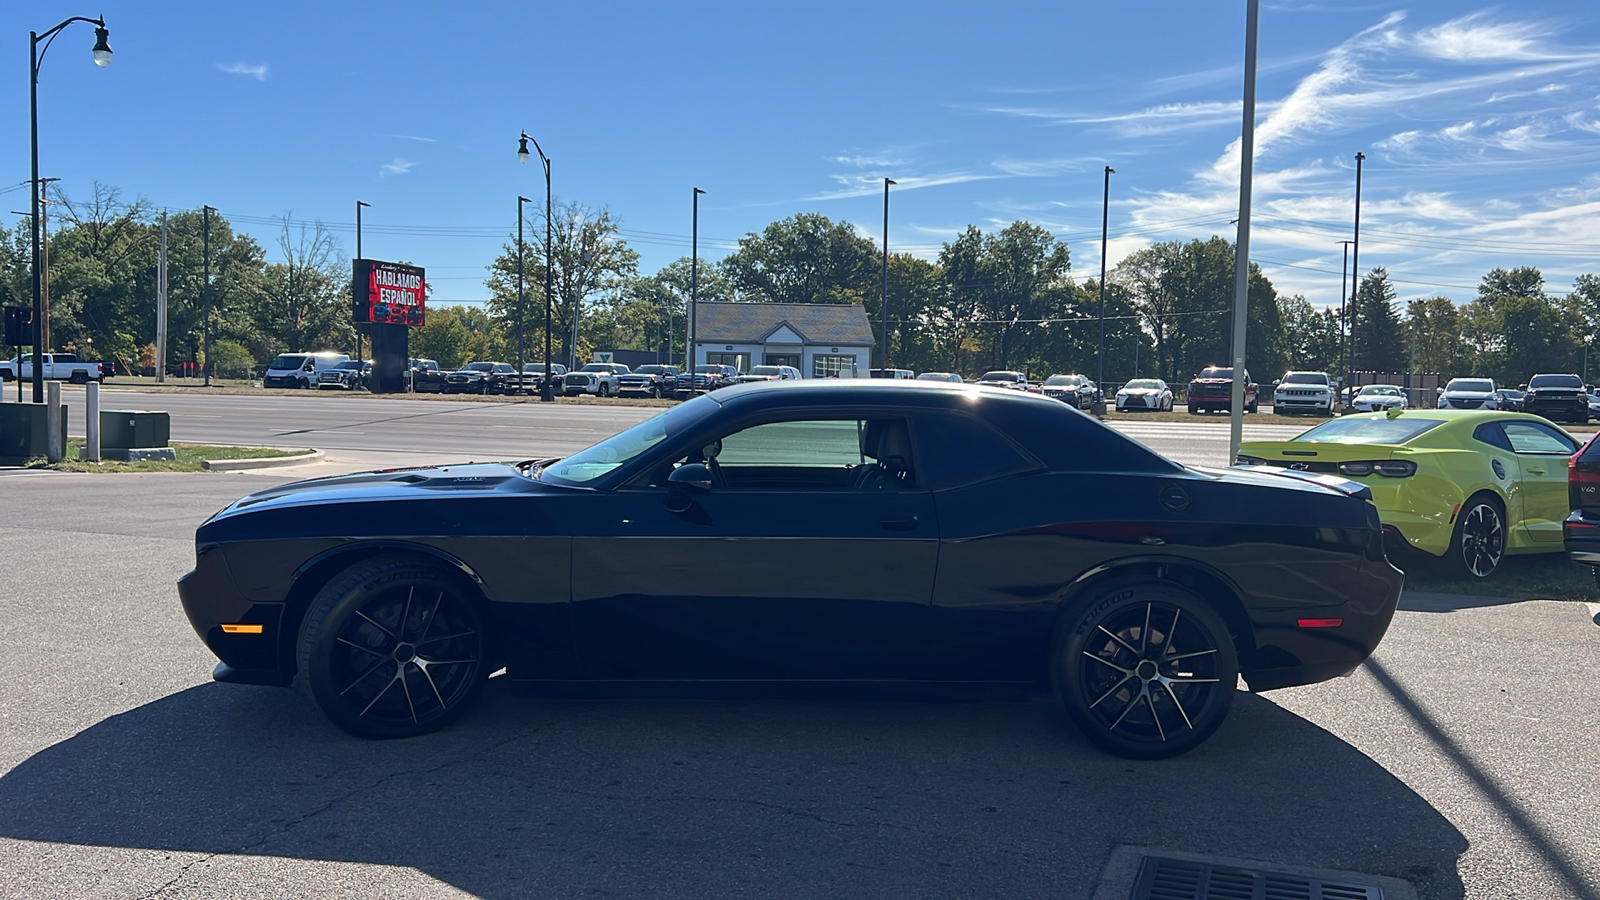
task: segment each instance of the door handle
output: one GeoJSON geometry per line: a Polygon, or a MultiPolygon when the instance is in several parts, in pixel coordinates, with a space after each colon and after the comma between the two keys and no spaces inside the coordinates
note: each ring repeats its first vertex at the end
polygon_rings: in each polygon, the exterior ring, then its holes
{"type": "Polygon", "coordinates": [[[896,531],[905,531],[914,529],[919,525],[920,521],[919,517],[913,515],[906,518],[881,520],[880,525],[886,529],[896,531]]]}
{"type": "Polygon", "coordinates": [[[1544,468],[1540,467],[1529,466],[1527,470],[1532,474],[1538,475],[1542,475],[1546,474],[1546,470],[1544,468]]]}

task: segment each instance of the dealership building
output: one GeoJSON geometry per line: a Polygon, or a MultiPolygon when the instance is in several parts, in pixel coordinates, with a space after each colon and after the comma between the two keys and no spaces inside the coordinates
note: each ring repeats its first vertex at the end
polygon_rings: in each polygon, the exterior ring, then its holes
{"type": "Polygon", "coordinates": [[[727,364],[747,373],[754,365],[786,365],[796,367],[805,378],[842,377],[867,377],[876,341],[864,309],[860,304],[839,305],[756,302],[695,302],[695,364],[727,364]]]}

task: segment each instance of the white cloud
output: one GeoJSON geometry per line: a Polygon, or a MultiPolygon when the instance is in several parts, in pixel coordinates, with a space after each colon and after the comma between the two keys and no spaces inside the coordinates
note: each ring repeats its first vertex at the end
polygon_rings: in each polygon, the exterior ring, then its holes
{"type": "Polygon", "coordinates": [[[884,168],[907,165],[910,160],[882,155],[875,156],[869,155],[842,155],[831,158],[833,162],[856,167],[869,167],[884,168]]]}
{"type": "Polygon", "coordinates": [[[410,135],[378,133],[374,136],[407,140],[418,142],[436,143],[438,139],[410,135]]]}
{"type": "Polygon", "coordinates": [[[380,166],[380,177],[385,177],[389,175],[403,175],[408,173],[420,163],[400,157],[396,157],[393,161],[380,166]]]}
{"type": "MultiPolygon", "coordinates": [[[[835,174],[832,178],[844,186],[839,189],[811,195],[803,199],[812,200],[835,200],[874,195],[883,192],[883,176],[862,174],[835,174]]],[[[892,190],[899,192],[907,190],[998,178],[1006,176],[963,172],[946,173],[917,176],[900,176],[893,179],[896,183],[892,190]]]]}
{"type": "Polygon", "coordinates": [[[1549,54],[1539,46],[1537,39],[1544,36],[1544,31],[1532,23],[1524,22],[1484,23],[1484,14],[1476,13],[1418,32],[1413,39],[1416,47],[1424,54],[1440,59],[1456,61],[1479,62],[1498,59],[1528,60],[1549,58],[1549,54]]]}
{"type": "Polygon", "coordinates": [[[268,66],[264,64],[257,64],[253,65],[240,62],[231,64],[216,64],[220,71],[230,74],[243,75],[252,77],[259,81],[265,81],[268,75],[268,66]]]}

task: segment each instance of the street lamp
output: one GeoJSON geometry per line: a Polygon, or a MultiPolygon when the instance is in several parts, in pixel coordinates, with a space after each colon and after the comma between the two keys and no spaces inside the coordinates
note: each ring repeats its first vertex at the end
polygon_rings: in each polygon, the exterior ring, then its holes
{"type": "Polygon", "coordinates": [[[32,294],[35,326],[34,334],[32,386],[34,403],[44,403],[44,389],[42,373],[42,360],[46,349],[43,345],[44,330],[41,271],[40,192],[37,109],[37,92],[39,69],[43,57],[56,35],[73,22],[83,21],[94,24],[96,39],[92,52],[95,64],[103,69],[109,65],[112,55],[108,40],[108,31],[102,18],[71,17],[43,33],[30,32],[30,115],[32,212],[31,219],[32,241],[32,294]],[[44,48],[38,47],[42,40],[44,48]]]}
{"type": "MultiPolygon", "coordinates": [[[[520,163],[526,164],[531,157],[527,146],[531,140],[542,162],[546,183],[546,220],[545,313],[545,371],[540,393],[542,402],[553,402],[551,347],[552,313],[551,307],[553,286],[552,281],[553,263],[551,221],[552,210],[551,177],[551,161],[543,152],[537,141],[524,131],[520,135],[517,157],[520,163]]],[[[520,299],[519,301],[518,340],[520,361],[523,344],[523,331],[520,299]]],[[[521,229],[520,202],[519,204],[519,234],[521,229]]]]}
{"type": "Polygon", "coordinates": [[[693,187],[692,202],[691,287],[687,310],[688,332],[686,339],[685,362],[684,368],[690,373],[691,389],[694,384],[694,374],[697,370],[694,358],[694,350],[697,340],[697,284],[698,262],[698,198],[706,191],[693,187]]]}
{"type": "Polygon", "coordinates": [[[1097,356],[1097,370],[1096,385],[1103,390],[1104,378],[1105,311],[1108,230],[1109,191],[1110,177],[1116,171],[1108,164],[1104,169],[1104,183],[1102,223],[1101,270],[1099,288],[1099,334],[1097,356]]]}

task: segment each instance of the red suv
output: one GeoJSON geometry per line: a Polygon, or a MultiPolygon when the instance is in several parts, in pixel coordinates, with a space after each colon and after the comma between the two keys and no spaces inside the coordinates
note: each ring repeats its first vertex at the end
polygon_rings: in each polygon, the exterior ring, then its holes
{"type": "MultiPolygon", "coordinates": [[[[1192,415],[1215,410],[1231,410],[1234,370],[1230,367],[1213,367],[1204,368],[1188,385],[1187,409],[1192,415]]],[[[1244,369],[1244,410],[1253,414],[1258,408],[1258,385],[1251,380],[1248,371],[1244,369]]]]}

